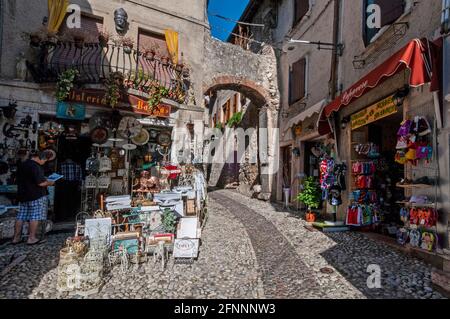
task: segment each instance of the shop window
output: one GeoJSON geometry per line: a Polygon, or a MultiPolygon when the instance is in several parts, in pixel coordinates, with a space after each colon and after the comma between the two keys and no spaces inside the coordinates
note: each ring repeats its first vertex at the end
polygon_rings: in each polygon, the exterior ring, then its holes
{"type": "Polygon", "coordinates": [[[365,6],[363,24],[364,22],[364,41],[366,46],[370,44],[380,31],[384,27],[392,24],[402,16],[405,11],[406,5],[406,0],[365,0],[365,6]],[[368,18],[373,13],[368,13],[367,9],[370,5],[374,5],[374,4],[379,6],[381,10],[381,28],[371,28],[367,23],[368,18]]]}
{"type": "Polygon", "coordinates": [[[450,30],[450,0],[444,0],[443,3],[442,20],[441,18],[442,24],[442,33],[448,33],[450,30]]]}
{"type": "Polygon", "coordinates": [[[289,75],[289,104],[291,105],[302,99],[306,96],[306,58],[303,58],[291,65],[289,75]]]}
{"type": "Polygon", "coordinates": [[[294,3],[294,24],[296,24],[301,21],[303,17],[307,14],[310,8],[310,0],[295,0],[294,3]]]}
{"type": "Polygon", "coordinates": [[[158,56],[169,56],[168,50],[164,35],[140,29],[139,28],[138,35],[138,47],[140,51],[145,51],[145,49],[157,48],[156,52],[158,56]]]}

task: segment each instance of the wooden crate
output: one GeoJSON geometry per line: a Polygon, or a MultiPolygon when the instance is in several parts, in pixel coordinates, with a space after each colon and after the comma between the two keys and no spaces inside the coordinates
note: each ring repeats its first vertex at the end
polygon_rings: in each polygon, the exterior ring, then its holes
{"type": "Polygon", "coordinates": [[[189,216],[196,216],[195,201],[195,200],[188,199],[186,203],[186,215],[189,216]]]}

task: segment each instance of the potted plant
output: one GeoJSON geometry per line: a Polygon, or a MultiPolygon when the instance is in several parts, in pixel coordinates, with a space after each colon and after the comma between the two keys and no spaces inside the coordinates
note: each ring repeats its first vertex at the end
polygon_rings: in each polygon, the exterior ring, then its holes
{"type": "Polygon", "coordinates": [[[233,115],[228,121],[227,124],[229,128],[231,128],[235,127],[241,122],[243,117],[243,113],[242,112],[238,112],[234,114],[233,115]]]}
{"type": "Polygon", "coordinates": [[[45,40],[45,35],[42,31],[41,28],[40,30],[32,32],[23,32],[21,36],[24,41],[29,41],[31,47],[39,47],[41,43],[41,42],[45,40]]]}
{"type": "Polygon", "coordinates": [[[152,61],[153,61],[155,57],[159,51],[159,45],[155,43],[152,43],[150,47],[144,48],[144,56],[148,59],[152,61]]]}
{"type": "Polygon", "coordinates": [[[134,40],[128,37],[123,37],[120,42],[121,46],[122,45],[124,53],[129,54],[131,54],[134,46],[134,40]]]}
{"type": "Polygon", "coordinates": [[[312,209],[319,209],[321,202],[321,191],[320,186],[316,178],[312,177],[307,177],[304,181],[302,185],[302,191],[297,195],[297,200],[305,204],[307,207],[306,222],[316,222],[316,216],[312,209]]]}
{"type": "Polygon", "coordinates": [[[64,40],[74,42],[75,47],[81,49],[83,48],[87,35],[84,31],[77,29],[70,29],[64,33],[63,38],[64,40]]]}
{"type": "Polygon", "coordinates": [[[57,32],[49,31],[48,30],[46,40],[49,44],[54,45],[56,45],[58,41],[59,40],[57,36],[57,32]]]}
{"type": "Polygon", "coordinates": [[[166,208],[163,213],[162,218],[162,224],[164,228],[165,232],[170,233],[175,233],[176,227],[176,217],[175,215],[170,209],[166,208]]]}
{"type": "Polygon", "coordinates": [[[122,73],[120,72],[114,72],[110,74],[109,78],[106,83],[107,90],[105,96],[105,98],[108,103],[111,107],[111,108],[115,108],[118,104],[120,100],[121,94],[121,89],[123,88],[124,82],[124,77],[122,73]]]}
{"type": "Polygon", "coordinates": [[[107,30],[103,30],[105,31],[100,32],[98,36],[98,40],[101,47],[106,47],[109,41],[111,34],[107,30]]]}
{"type": "Polygon", "coordinates": [[[170,61],[170,57],[166,55],[162,55],[161,58],[161,63],[165,66],[167,66],[168,65],[170,61]]]}

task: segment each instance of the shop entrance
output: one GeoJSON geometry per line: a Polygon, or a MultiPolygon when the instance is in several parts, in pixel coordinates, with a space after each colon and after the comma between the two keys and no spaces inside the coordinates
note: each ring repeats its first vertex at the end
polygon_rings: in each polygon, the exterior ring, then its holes
{"type": "Polygon", "coordinates": [[[393,114],[382,119],[354,129],[355,122],[352,120],[351,148],[352,159],[351,166],[351,180],[350,207],[347,216],[347,224],[364,228],[388,235],[396,235],[392,230],[402,225],[399,214],[400,207],[397,203],[404,200],[404,191],[395,186],[405,177],[404,165],[395,162],[397,138],[397,132],[403,120],[403,112],[401,108],[393,114]],[[355,218],[359,213],[359,221],[355,218]]]}
{"type": "Polygon", "coordinates": [[[292,155],[292,148],[291,146],[287,146],[282,148],[283,168],[282,167],[283,177],[283,189],[287,189],[291,187],[291,179],[292,173],[291,175],[292,155]]]}

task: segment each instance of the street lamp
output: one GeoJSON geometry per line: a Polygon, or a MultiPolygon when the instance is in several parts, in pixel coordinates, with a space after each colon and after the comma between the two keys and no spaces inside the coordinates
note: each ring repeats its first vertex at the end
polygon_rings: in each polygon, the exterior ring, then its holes
{"type": "Polygon", "coordinates": [[[393,99],[394,103],[397,107],[401,107],[403,104],[405,99],[408,95],[410,91],[409,86],[405,86],[404,88],[400,89],[394,94],[393,99]]]}
{"type": "MultiPolygon", "coordinates": [[[[292,43],[307,45],[317,45],[318,50],[329,50],[336,51],[339,56],[342,56],[344,45],[340,43],[337,44],[318,41],[297,40],[291,39],[287,42],[292,43]]],[[[289,49],[291,50],[291,46],[289,49]]]]}

